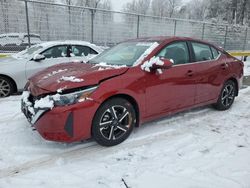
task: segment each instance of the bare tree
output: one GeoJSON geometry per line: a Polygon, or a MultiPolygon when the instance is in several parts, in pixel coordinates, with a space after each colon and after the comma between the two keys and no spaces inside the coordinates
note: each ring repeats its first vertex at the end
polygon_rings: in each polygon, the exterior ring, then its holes
{"type": "Polygon", "coordinates": [[[237,0],[232,0],[232,9],[231,7],[232,13],[232,20],[236,25],[237,19],[237,0]]]}
{"type": "Polygon", "coordinates": [[[246,0],[242,0],[241,8],[240,11],[240,15],[239,22],[242,26],[244,24],[245,12],[246,12],[247,4],[248,1],[246,0]]]}
{"type": "Polygon", "coordinates": [[[125,5],[123,8],[124,11],[127,12],[135,13],[140,14],[147,14],[148,11],[150,7],[150,0],[133,0],[133,1],[126,4],[125,5]]]}
{"type": "Polygon", "coordinates": [[[4,25],[4,31],[5,33],[9,32],[9,11],[8,13],[9,9],[9,6],[7,0],[1,0],[1,9],[4,25]]]}
{"type": "Polygon", "coordinates": [[[182,1],[180,0],[152,0],[152,11],[153,15],[163,17],[172,17],[178,12],[177,10],[180,6],[182,1]]]}

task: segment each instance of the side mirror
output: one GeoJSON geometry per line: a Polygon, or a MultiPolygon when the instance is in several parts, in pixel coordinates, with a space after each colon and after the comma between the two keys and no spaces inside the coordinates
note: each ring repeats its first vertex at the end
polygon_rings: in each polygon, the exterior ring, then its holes
{"type": "Polygon", "coordinates": [[[33,60],[38,62],[45,59],[45,56],[40,54],[35,54],[32,59],[33,60]]]}
{"type": "Polygon", "coordinates": [[[160,64],[153,64],[152,66],[152,70],[161,69],[168,69],[172,67],[173,63],[172,61],[167,59],[162,58],[159,60],[162,60],[160,61],[164,63],[160,64]]]}

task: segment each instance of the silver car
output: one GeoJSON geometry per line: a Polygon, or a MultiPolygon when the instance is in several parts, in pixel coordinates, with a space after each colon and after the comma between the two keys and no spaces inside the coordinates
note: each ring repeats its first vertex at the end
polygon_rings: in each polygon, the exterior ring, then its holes
{"type": "Polygon", "coordinates": [[[28,78],[35,73],[50,66],[56,65],[56,64],[72,62],[77,61],[87,61],[92,57],[102,52],[103,50],[102,48],[88,42],[80,41],[54,41],[50,42],[47,42],[35,45],[30,48],[5,58],[0,58],[0,97],[5,97],[10,95],[15,92],[22,91],[26,83],[28,78]]]}

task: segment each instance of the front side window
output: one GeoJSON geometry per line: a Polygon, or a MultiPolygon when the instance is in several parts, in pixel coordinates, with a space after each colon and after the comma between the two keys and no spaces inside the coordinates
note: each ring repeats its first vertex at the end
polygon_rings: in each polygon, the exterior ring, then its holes
{"type": "Polygon", "coordinates": [[[210,46],[204,44],[193,42],[192,43],[193,49],[194,51],[196,63],[198,61],[205,61],[212,60],[213,58],[212,53],[210,47],[210,46]]]}
{"type": "Polygon", "coordinates": [[[166,59],[172,60],[174,65],[183,64],[185,64],[189,62],[189,53],[188,49],[187,44],[186,42],[176,42],[167,46],[162,50],[158,53],[157,57],[162,57],[166,59]]]}
{"type": "Polygon", "coordinates": [[[55,58],[66,57],[67,55],[67,46],[63,46],[65,45],[61,46],[58,46],[52,47],[48,49],[41,53],[41,54],[45,56],[45,58],[55,58]]]}

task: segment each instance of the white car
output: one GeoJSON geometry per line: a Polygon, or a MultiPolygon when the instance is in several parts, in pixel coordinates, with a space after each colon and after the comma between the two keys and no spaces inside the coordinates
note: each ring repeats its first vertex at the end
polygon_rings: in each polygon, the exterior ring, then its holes
{"type": "Polygon", "coordinates": [[[26,83],[28,78],[32,75],[50,66],[62,63],[66,63],[78,61],[88,61],[92,57],[97,55],[103,51],[103,49],[95,45],[88,42],[80,41],[55,41],[51,42],[47,42],[35,45],[30,48],[5,58],[0,58],[0,97],[5,97],[10,95],[15,92],[22,91],[26,83]]]}

